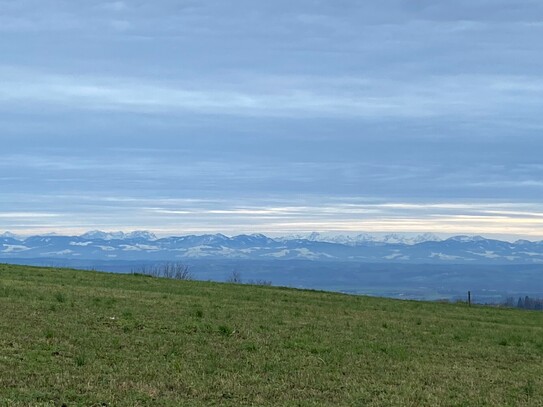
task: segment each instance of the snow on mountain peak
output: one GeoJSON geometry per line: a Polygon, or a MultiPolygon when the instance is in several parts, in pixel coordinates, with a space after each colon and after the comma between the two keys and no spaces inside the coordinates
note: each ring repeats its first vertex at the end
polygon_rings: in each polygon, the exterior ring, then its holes
{"type": "Polygon", "coordinates": [[[448,239],[449,241],[453,241],[466,243],[475,242],[485,241],[487,239],[483,238],[485,237],[479,236],[478,236],[458,235],[460,236],[455,236],[448,239]]]}
{"type": "Polygon", "coordinates": [[[146,231],[136,231],[125,233],[121,231],[115,232],[105,232],[97,230],[87,232],[80,236],[82,238],[88,240],[93,240],[97,239],[104,240],[116,240],[135,239],[156,240],[157,238],[153,233],[146,231]]]}
{"type": "Polygon", "coordinates": [[[109,240],[113,239],[113,234],[111,233],[101,231],[97,230],[93,230],[85,233],[79,236],[80,237],[87,240],[99,239],[104,240],[109,240]]]}
{"type": "Polygon", "coordinates": [[[125,239],[132,239],[139,238],[147,240],[157,240],[157,237],[152,232],[146,231],[135,231],[125,234],[125,239]]]}
{"type": "Polygon", "coordinates": [[[317,242],[323,242],[343,244],[345,245],[354,246],[367,243],[399,244],[412,245],[428,241],[441,241],[442,239],[431,233],[426,233],[411,237],[406,235],[394,233],[383,235],[374,235],[366,233],[362,233],[355,235],[347,235],[329,234],[317,232],[313,232],[305,235],[293,235],[280,238],[279,240],[300,239],[317,242]]]}
{"type": "Polygon", "coordinates": [[[119,232],[90,231],[78,238],[71,236],[58,236],[54,237],[32,236],[19,242],[6,238],[0,241],[0,258],[71,258],[109,260],[112,255],[117,260],[156,260],[161,261],[188,258],[246,259],[259,260],[275,257],[283,259],[331,260],[342,261],[413,263],[459,262],[463,264],[513,264],[543,264],[543,242],[533,242],[525,241],[515,244],[474,236],[460,235],[440,242],[437,236],[430,234],[418,235],[393,233],[346,235],[330,233],[315,233],[273,239],[261,234],[247,234],[230,237],[221,234],[191,235],[158,239],[150,232],[140,231],[127,233],[119,232]],[[417,244],[436,240],[432,244],[417,244]]]}

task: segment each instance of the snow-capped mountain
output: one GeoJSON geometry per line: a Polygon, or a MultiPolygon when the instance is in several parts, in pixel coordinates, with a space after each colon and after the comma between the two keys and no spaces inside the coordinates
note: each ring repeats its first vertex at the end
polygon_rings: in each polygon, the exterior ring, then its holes
{"type": "Polygon", "coordinates": [[[543,242],[520,240],[513,243],[490,239],[479,236],[457,236],[442,240],[433,235],[424,235],[412,237],[391,234],[378,237],[365,234],[353,236],[332,236],[316,233],[305,236],[293,236],[274,239],[261,234],[241,235],[230,237],[220,234],[192,235],[158,238],[150,232],[138,231],[129,233],[92,231],[79,236],[62,236],[52,235],[21,238],[9,233],[0,236],[0,259],[34,258],[112,260],[163,260],[206,259],[288,260],[345,261],[372,263],[447,264],[539,264],[543,264],[543,242]]]}
{"type": "Polygon", "coordinates": [[[315,232],[308,234],[289,235],[276,239],[283,241],[288,240],[299,239],[318,242],[322,242],[337,243],[352,246],[371,243],[375,243],[380,244],[384,243],[389,244],[400,244],[411,245],[428,241],[441,241],[442,239],[436,235],[431,233],[426,233],[414,236],[403,235],[394,233],[388,234],[370,234],[366,233],[353,235],[335,234],[330,234],[315,232]]]}
{"type": "Polygon", "coordinates": [[[128,233],[125,233],[121,231],[115,232],[105,232],[97,230],[93,230],[95,231],[90,231],[80,236],[82,238],[88,240],[98,239],[99,240],[116,240],[131,239],[135,239],[156,240],[157,238],[154,234],[148,231],[136,231],[128,233]]]}
{"type": "Polygon", "coordinates": [[[18,236],[10,232],[5,232],[1,234],[0,233],[0,238],[10,238],[17,239],[18,237],[18,236]]]}

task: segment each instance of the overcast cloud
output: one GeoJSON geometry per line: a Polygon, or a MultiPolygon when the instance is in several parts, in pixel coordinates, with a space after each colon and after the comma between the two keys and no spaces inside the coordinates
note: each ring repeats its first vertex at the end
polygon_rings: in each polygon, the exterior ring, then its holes
{"type": "Polygon", "coordinates": [[[382,231],[489,234],[543,238],[542,220],[543,180],[543,114],[543,2],[532,0],[475,0],[465,1],[387,0],[378,2],[305,0],[299,1],[122,1],[0,0],[0,229],[23,233],[54,232],[78,233],[88,229],[146,229],[165,234],[196,232],[271,232],[279,234],[301,231],[382,231]]]}

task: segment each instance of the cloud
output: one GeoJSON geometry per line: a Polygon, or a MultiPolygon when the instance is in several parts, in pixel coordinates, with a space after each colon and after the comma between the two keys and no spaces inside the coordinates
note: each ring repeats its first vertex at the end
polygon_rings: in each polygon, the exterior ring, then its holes
{"type": "Polygon", "coordinates": [[[401,118],[416,118],[450,116],[463,116],[475,119],[492,115],[528,115],[532,121],[540,122],[531,114],[540,106],[543,95],[543,81],[511,76],[480,77],[476,76],[430,77],[412,82],[401,82],[376,78],[372,80],[346,77],[335,79],[315,77],[276,77],[272,80],[251,82],[243,81],[227,85],[204,83],[196,84],[151,82],[145,79],[56,75],[50,75],[14,69],[3,69],[3,75],[8,79],[0,84],[0,105],[30,108],[38,104],[44,106],[58,106],[71,111],[85,109],[104,111],[116,111],[158,113],[174,115],[187,112],[244,116],[274,116],[295,117],[306,116],[351,117],[381,119],[392,117],[401,118]]]}
{"type": "Polygon", "coordinates": [[[71,15],[63,13],[54,13],[44,12],[44,14],[28,15],[11,15],[0,15],[0,32],[30,32],[35,33],[43,31],[57,32],[60,31],[70,31],[80,29],[82,26],[80,21],[79,21],[71,15]]]}
{"type": "MultiPolygon", "coordinates": [[[[94,227],[108,230],[119,229],[148,229],[163,235],[194,233],[214,233],[219,232],[230,234],[261,232],[276,234],[324,231],[347,233],[372,232],[376,233],[389,232],[417,233],[432,232],[447,236],[458,234],[481,234],[501,236],[513,240],[520,236],[535,239],[542,238],[543,215],[538,210],[538,203],[441,202],[429,203],[389,202],[365,202],[351,203],[326,201],[318,203],[307,200],[295,203],[290,199],[278,200],[273,206],[265,199],[225,199],[218,201],[140,198],[81,196],[73,195],[60,198],[71,208],[71,213],[50,214],[45,212],[24,212],[12,217],[13,213],[1,213],[7,216],[0,216],[0,229],[10,229],[19,233],[43,233],[54,231],[70,234],[79,233],[94,227]],[[77,214],[85,213],[84,218],[77,214]]],[[[40,197],[40,205],[46,208],[57,205],[59,196],[40,197]]]]}
{"type": "Polygon", "coordinates": [[[105,2],[97,6],[101,9],[109,11],[118,12],[124,11],[129,9],[129,8],[126,2],[122,1],[113,1],[109,2],[105,2]]]}
{"type": "Polygon", "coordinates": [[[446,2],[434,2],[427,0],[413,2],[407,1],[403,1],[404,6],[409,10],[428,19],[432,19],[440,21],[444,20],[483,21],[537,21],[539,16],[543,15],[543,7],[540,2],[533,0],[513,1],[515,0],[479,0],[471,1],[467,0],[455,1],[454,3],[446,2]]]}
{"type": "Polygon", "coordinates": [[[110,23],[111,27],[116,30],[121,32],[129,30],[131,27],[132,29],[132,25],[129,21],[123,20],[112,20],[110,23]]]}
{"type": "Polygon", "coordinates": [[[225,231],[325,229],[467,231],[538,233],[543,171],[540,164],[543,86],[539,65],[542,60],[543,4],[534,0],[461,0],[454,2],[387,0],[378,3],[349,0],[326,2],[313,0],[261,2],[242,0],[237,2],[160,0],[153,2],[130,1],[0,0],[0,49],[4,66],[0,66],[0,170],[0,213],[60,214],[56,217],[0,217],[0,225],[25,229],[147,228],[165,231],[225,231]]]}
{"type": "Polygon", "coordinates": [[[60,217],[59,214],[50,213],[32,212],[0,212],[0,218],[5,219],[26,219],[43,218],[47,218],[60,217]]]}

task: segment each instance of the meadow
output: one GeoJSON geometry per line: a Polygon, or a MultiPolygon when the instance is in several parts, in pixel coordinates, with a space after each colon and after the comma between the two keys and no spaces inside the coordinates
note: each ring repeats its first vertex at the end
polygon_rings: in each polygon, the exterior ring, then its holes
{"type": "Polygon", "coordinates": [[[406,301],[264,286],[174,280],[140,275],[124,275],[64,269],[0,265],[0,406],[383,406],[543,406],[543,312],[431,302],[406,301]]]}

